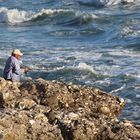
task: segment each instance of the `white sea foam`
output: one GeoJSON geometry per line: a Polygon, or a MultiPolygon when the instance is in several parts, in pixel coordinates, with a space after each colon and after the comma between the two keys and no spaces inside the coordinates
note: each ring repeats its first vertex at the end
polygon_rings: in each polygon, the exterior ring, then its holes
{"type": "Polygon", "coordinates": [[[13,10],[8,10],[7,14],[7,18],[8,22],[13,23],[13,24],[16,23],[21,23],[27,21],[29,21],[31,18],[33,13],[32,12],[20,11],[16,9],[11,9],[13,10]]]}
{"type": "Polygon", "coordinates": [[[0,9],[0,13],[7,12],[9,10],[7,8],[3,7],[1,8],[0,9]]]}
{"type": "Polygon", "coordinates": [[[112,83],[111,82],[109,78],[107,78],[103,80],[98,80],[94,82],[94,84],[98,84],[108,86],[112,83]]]}
{"type": "Polygon", "coordinates": [[[134,3],[136,1],[134,0],[101,0],[103,1],[107,1],[105,2],[107,6],[117,5],[121,3],[127,3],[125,4],[130,3],[134,3]]]}
{"type": "Polygon", "coordinates": [[[81,69],[82,70],[87,70],[93,72],[91,73],[96,73],[96,72],[93,68],[93,67],[85,63],[82,62],[78,64],[77,68],[81,69]]]}
{"type": "Polygon", "coordinates": [[[106,4],[107,6],[116,5],[122,2],[120,1],[122,0],[110,0],[106,1],[106,4]]]}
{"type": "Polygon", "coordinates": [[[50,72],[62,70],[82,70],[89,71],[95,74],[97,73],[93,68],[92,66],[88,65],[85,63],[81,63],[83,62],[79,63],[78,65],[68,66],[62,66],[51,69],[47,69],[42,66],[43,67],[36,65],[30,65],[30,67],[32,70],[33,71],[49,72],[50,72]]]}
{"type": "Polygon", "coordinates": [[[110,6],[117,5],[121,3],[135,3],[136,0],[79,0],[81,3],[86,4],[91,4],[97,6],[110,6]]]}
{"type": "Polygon", "coordinates": [[[47,72],[48,70],[43,66],[42,66],[38,65],[40,66],[36,65],[30,64],[30,69],[31,67],[32,71],[37,72],[38,71],[43,72],[47,72]]]}
{"type": "Polygon", "coordinates": [[[136,94],[136,98],[140,98],[140,95],[136,94]]]}
{"type": "Polygon", "coordinates": [[[97,19],[100,18],[96,15],[92,13],[85,13],[87,14],[83,13],[83,18],[84,20],[89,19],[97,19]]]}
{"type": "Polygon", "coordinates": [[[139,23],[137,23],[137,21],[136,20],[134,25],[132,24],[132,25],[130,25],[129,26],[127,25],[122,30],[121,33],[122,36],[124,36],[124,37],[131,37],[132,36],[132,37],[137,37],[137,36],[140,36],[140,29],[136,29],[134,28],[136,23],[139,24],[139,23]],[[134,27],[133,26],[134,26],[134,27]]]}
{"type": "Polygon", "coordinates": [[[123,90],[126,86],[125,84],[119,88],[113,90],[109,93],[117,93],[123,90]]]}
{"type": "Polygon", "coordinates": [[[32,14],[33,13],[24,11],[20,11],[17,9],[8,9],[4,7],[0,8],[0,13],[3,13],[5,17],[5,20],[10,23],[14,24],[15,23],[19,23],[30,20],[30,19],[32,15],[32,14]]]}

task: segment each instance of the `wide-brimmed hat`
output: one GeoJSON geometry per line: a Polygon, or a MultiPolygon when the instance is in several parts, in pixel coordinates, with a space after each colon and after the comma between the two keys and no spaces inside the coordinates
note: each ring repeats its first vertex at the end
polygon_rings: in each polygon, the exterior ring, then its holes
{"type": "Polygon", "coordinates": [[[22,56],[24,54],[22,53],[21,52],[19,49],[15,49],[11,52],[14,54],[18,54],[16,55],[22,56]]]}

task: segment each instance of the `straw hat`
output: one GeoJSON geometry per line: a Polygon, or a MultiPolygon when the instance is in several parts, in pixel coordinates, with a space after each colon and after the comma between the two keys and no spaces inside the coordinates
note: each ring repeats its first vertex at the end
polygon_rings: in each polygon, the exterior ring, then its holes
{"type": "Polygon", "coordinates": [[[22,53],[21,52],[19,49],[15,49],[11,52],[14,54],[18,54],[16,55],[22,56],[24,54],[22,53]]]}

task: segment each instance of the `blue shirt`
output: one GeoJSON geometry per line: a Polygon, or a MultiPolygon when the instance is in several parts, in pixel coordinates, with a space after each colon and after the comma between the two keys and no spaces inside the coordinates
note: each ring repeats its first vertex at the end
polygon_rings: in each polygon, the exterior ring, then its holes
{"type": "Polygon", "coordinates": [[[20,81],[20,76],[21,72],[20,67],[20,63],[18,59],[13,56],[11,56],[7,59],[6,63],[3,73],[3,77],[8,80],[16,81],[20,81]]]}

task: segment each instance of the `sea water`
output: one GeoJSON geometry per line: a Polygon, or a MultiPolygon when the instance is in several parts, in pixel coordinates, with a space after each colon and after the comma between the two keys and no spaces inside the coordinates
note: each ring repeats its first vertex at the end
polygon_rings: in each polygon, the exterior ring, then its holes
{"type": "Polygon", "coordinates": [[[12,48],[19,48],[23,52],[22,63],[30,67],[31,71],[26,75],[22,76],[22,79],[31,78],[33,79],[38,78],[43,78],[47,80],[56,80],[68,83],[71,83],[97,87],[116,96],[118,96],[125,99],[126,105],[120,117],[122,119],[129,119],[140,123],[140,0],[41,0],[37,1],[33,0],[6,0],[8,1],[0,0],[0,76],[2,76],[2,71],[6,60],[11,54],[12,48]]]}

